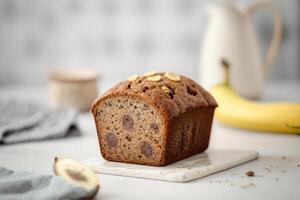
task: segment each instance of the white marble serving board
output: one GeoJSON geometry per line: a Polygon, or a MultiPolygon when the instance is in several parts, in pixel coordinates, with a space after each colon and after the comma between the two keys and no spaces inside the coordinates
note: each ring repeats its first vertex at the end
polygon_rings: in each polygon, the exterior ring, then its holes
{"type": "Polygon", "coordinates": [[[93,157],[82,162],[89,166],[97,173],[116,175],[149,179],[153,179],[174,182],[186,182],[194,180],[217,172],[222,171],[247,162],[257,159],[259,154],[255,151],[213,149],[209,149],[204,152],[180,161],[174,163],[164,167],[156,167],[123,163],[107,161],[100,157],[93,157]]]}

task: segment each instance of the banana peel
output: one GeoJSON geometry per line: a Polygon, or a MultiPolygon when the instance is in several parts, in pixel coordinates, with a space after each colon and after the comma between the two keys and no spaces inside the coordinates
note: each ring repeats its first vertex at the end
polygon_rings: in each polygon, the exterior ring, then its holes
{"type": "Polygon", "coordinates": [[[86,198],[92,199],[92,198],[96,196],[97,192],[99,191],[100,185],[98,178],[92,170],[86,166],[76,161],[69,158],[60,158],[56,157],[54,160],[53,169],[55,174],[63,179],[68,183],[74,186],[79,187],[85,190],[86,190],[87,194],[86,198]]]}
{"type": "Polygon", "coordinates": [[[248,100],[241,97],[230,87],[224,84],[216,85],[211,91],[212,96],[213,95],[217,102],[218,106],[215,112],[215,116],[217,120],[224,124],[239,128],[247,129],[252,131],[273,132],[295,134],[300,134],[300,104],[294,103],[283,102],[279,103],[262,103],[248,100]]]}
{"type": "Polygon", "coordinates": [[[218,106],[215,111],[215,118],[220,122],[227,125],[239,128],[255,131],[268,132],[272,132],[288,134],[300,134],[300,103],[278,102],[266,103],[254,101],[243,98],[236,93],[230,86],[229,81],[229,74],[228,72],[229,66],[227,62],[223,62],[224,72],[224,83],[219,84],[213,87],[211,91],[210,91],[216,100],[218,104],[218,106]]]}

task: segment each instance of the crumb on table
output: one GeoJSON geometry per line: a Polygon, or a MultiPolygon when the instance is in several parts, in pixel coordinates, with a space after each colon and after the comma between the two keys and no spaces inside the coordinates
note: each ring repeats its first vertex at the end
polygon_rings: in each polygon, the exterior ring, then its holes
{"type": "Polygon", "coordinates": [[[246,175],[249,177],[253,177],[255,175],[254,171],[250,170],[251,171],[246,172],[246,175]]]}

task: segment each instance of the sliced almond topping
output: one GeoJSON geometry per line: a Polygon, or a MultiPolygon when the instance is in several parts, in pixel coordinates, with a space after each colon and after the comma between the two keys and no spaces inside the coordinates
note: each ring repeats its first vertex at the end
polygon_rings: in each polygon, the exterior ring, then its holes
{"type": "Polygon", "coordinates": [[[151,76],[156,74],[157,72],[154,70],[150,70],[152,71],[149,71],[145,73],[144,74],[145,77],[151,76]]]}
{"type": "Polygon", "coordinates": [[[175,81],[180,81],[181,80],[180,76],[174,73],[171,73],[167,72],[163,75],[170,80],[175,81]]]}
{"type": "Polygon", "coordinates": [[[150,76],[145,79],[147,80],[156,82],[160,80],[161,80],[161,75],[153,75],[155,76],[150,76]]]}
{"type": "Polygon", "coordinates": [[[135,74],[133,76],[132,74],[129,78],[128,76],[128,81],[136,81],[134,80],[138,79],[139,75],[135,74]]]}

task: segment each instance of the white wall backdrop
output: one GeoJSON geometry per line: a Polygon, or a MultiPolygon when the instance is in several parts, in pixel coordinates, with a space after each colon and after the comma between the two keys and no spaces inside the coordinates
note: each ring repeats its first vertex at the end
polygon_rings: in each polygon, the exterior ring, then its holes
{"type": "MultiPolygon", "coordinates": [[[[206,5],[215,1],[201,0],[55,0],[0,0],[0,85],[15,84],[46,84],[48,71],[62,68],[91,68],[99,71],[104,81],[111,82],[121,80],[134,73],[141,73],[154,68],[160,70],[173,71],[184,74],[196,79],[197,73],[201,40],[207,19],[203,11],[206,5]]],[[[300,51],[299,18],[300,2],[296,0],[282,1],[278,0],[274,2],[278,5],[283,17],[283,37],[279,55],[267,79],[300,79],[300,51]]],[[[268,47],[272,33],[272,20],[269,13],[262,9],[253,18],[261,40],[262,52],[268,47]]],[[[251,0],[238,1],[239,4],[247,4],[251,0]]]]}

